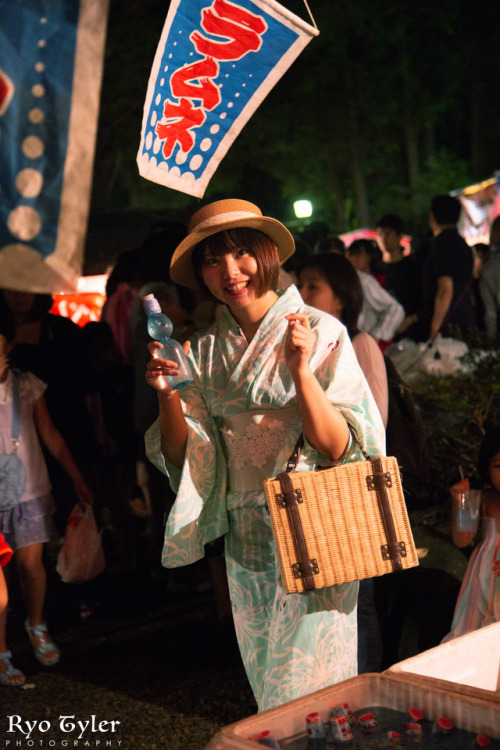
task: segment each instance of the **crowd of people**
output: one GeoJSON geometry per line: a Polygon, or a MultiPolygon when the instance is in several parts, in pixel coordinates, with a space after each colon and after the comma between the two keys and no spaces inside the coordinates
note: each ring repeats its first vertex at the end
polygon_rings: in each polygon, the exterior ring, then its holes
{"type": "MultiPolygon", "coordinates": [[[[383,663],[372,581],[344,584],[301,594],[287,594],[281,585],[269,515],[266,510],[262,481],[281,472],[300,434],[305,439],[298,469],[309,470],[327,461],[356,461],[362,457],[349,429],[353,427],[369,455],[384,452],[390,412],[386,349],[392,341],[406,337],[425,342],[453,330],[478,327],[495,337],[500,294],[496,260],[500,243],[500,217],[493,222],[490,247],[474,250],[459,235],[460,202],[445,194],[431,202],[429,243],[410,254],[404,246],[402,219],[389,213],[376,222],[378,241],[359,239],[346,248],[338,237],[323,238],[317,246],[294,256],[295,240],[286,227],[250,202],[230,199],[208,204],[194,213],[187,230],[175,223],[157,227],[141,248],[121,255],[108,279],[107,298],[101,321],[80,327],[51,313],[51,296],[3,289],[0,294],[0,396],[2,453],[11,453],[17,391],[21,416],[18,454],[27,478],[13,507],[0,505],[0,562],[5,565],[13,551],[27,615],[26,630],[41,666],[55,665],[60,652],[50,635],[43,615],[46,579],[42,550],[45,543],[64,536],[66,522],[75,504],[92,504],[99,523],[112,529],[114,564],[131,568],[138,563],[137,518],[147,524],[147,574],[161,578],[168,568],[170,584],[196,561],[207,560],[220,619],[232,616],[242,659],[260,711],[366,671],[377,671],[383,663]],[[173,389],[165,376],[176,375],[176,363],[158,357],[160,346],[148,337],[142,297],[153,293],[174,326],[173,337],[183,343],[195,380],[180,391],[173,389]]],[[[480,511],[484,535],[463,583],[451,636],[488,624],[500,616],[500,565],[498,561],[500,505],[500,442],[490,441],[482,454],[480,472],[485,488],[480,511]],[[486,593],[487,605],[478,609],[478,589],[486,593]],[[474,606],[474,623],[467,613],[474,606]]],[[[0,567],[0,685],[18,686],[26,681],[7,646],[7,595],[0,567]]],[[[92,613],[91,592],[83,586],[76,595],[82,618],[92,613]]],[[[455,534],[457,547],[473,539],[455,534]]]]}

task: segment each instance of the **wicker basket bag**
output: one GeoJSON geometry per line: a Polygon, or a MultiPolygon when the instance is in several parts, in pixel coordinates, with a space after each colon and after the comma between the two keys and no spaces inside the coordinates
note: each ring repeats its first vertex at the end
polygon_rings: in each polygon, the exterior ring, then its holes
{"type": "Polygon", "coordinates": [[[398,464],[394,457],[368,456],[352,430],[366,460],[311,471],[293,472],[299,458],[301,443],[299,439],[285,472],[263,482],[279,561],[283,586],[290,593],[299,593],[313,589],[377,576],[418,566],[418,559],[406,508],[398,464]]]}

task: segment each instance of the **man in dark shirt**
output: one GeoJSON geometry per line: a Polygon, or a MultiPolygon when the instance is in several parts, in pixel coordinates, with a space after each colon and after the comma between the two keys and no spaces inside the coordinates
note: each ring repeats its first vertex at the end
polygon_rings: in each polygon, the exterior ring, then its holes
{"type": "Polygon", "coordinates": [[[422,317],[424,338],[434,338],[448,325],[458,326],[463,330],[474,326],[470,295],[473,267],[473,254],[471,249],[457,231],[457,226],[461,210],[461,205],[457,198],[447,195],[442,195],[432,198],[429,222],[434,237],[423,265],[422,283],[423,287],[423,310],[422,317]]]}
{"type": "Polygon", "coordinates": [[[412,336],[412,329],[418,318],[418,312],[420,296],[420,277],[421,273],[413,256],[404,254],[404,248],[402,244],[403,232],[403,222],[399,216],[392,214],[386,214],[376,223],[376,229],[380,244],[385,253],[384,262],[381,266],[382,273],[386,276],[383,286],[390,293],[403,305],[405,312],[405,317],[397,331],[398,335],[412,336]]]}

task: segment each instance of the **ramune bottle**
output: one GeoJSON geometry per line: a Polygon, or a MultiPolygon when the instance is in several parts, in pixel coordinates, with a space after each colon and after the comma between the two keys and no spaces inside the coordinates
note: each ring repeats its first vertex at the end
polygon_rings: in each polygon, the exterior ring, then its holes
{"type": "Polygon", "coordinates": [[[173,326],[170,320],[166,315],[162,313],[160,305],[154,295],[150,294],[142,298],[144,307],[147,317],[147,330],[152,339],[159,342],[163,345],[158,351],[158,358],[169,360],[178,363],[179,375],[175,376],[165,376],[174,391],[194,381],[190,365],[180,344],[175,340],[170,338],[173,330],[173,326]]]}

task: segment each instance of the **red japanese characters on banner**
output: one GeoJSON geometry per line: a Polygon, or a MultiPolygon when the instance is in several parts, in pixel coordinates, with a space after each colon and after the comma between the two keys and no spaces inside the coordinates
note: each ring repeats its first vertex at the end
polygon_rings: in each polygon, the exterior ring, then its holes
{"type": "Polygon", "coordinates": [[[0,116],[4,114],[7,109],[12,98],[14,94],[15,89],[14,85],[10,79],[5,72],[0,69],[0,116]]]}
{"type": "Polygon", "coordinates": [[[145,102],[140,145],[137,160],[140,174],[147,179],[201,198],[210,179],[232,142],[265,97],[317,31],[274,0],[172,0],[154,61],[145,102]]]}
{"type": "Polygon", "coordinates": [[[201,126],[206,120],[205,110],[212,111],[221,101],[221,91],[214,82],[220,71],[219,61],[237,61],[251,51],[257,51],[262,46],[262,34],[268,29],[264,19],[240,7],[221,0],[214,0],[211,7],[203,10],[201,16],[201,30],[229,40],[220,43],[211,40],[198,31],[193,32],[189,38],[198,54],[204,55],[202,59],[190,65],[184,65],[173,72],[170,78],[170,90],[179,103],[165,99],[163,117],[167,122],[159,122],[155,129],[156,134],[163,143],[162,152],[166,160],[172,155],[175,146],[178,142],[182,151],[187,154],[193,146],[196,139],[191,129],[201,126]],[[194,105],[197,100],[201,100],[201,106],[194,105]]]}

